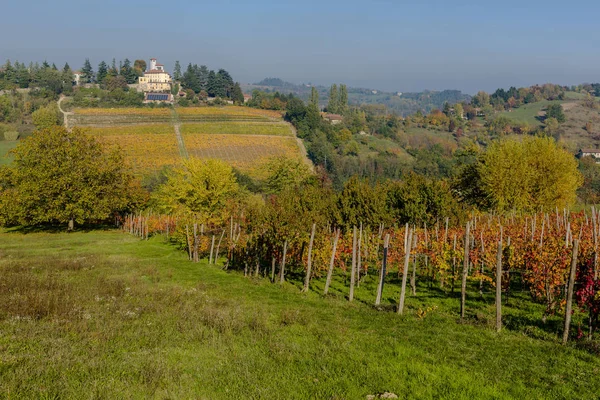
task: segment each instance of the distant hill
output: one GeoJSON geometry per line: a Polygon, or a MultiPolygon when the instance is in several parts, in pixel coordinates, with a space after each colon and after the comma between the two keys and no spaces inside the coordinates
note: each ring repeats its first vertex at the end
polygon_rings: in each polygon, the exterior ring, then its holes
{"type": "MultiPolygon", "coordinates": [[[[409,93],[393,92],[388,92],[366,88],[360,88],[348,87],[349,103],[354,105],[371,104],[383,104],[387,106],[389,110],[394,112],[401,116],[405,116],[420,111],[427,113],[436,108],[442,108],[445,102],[452,104],[462,101],[468,101],[472,98],[458,90],[429,91],[409,93]]],[[[277,91],[281,93],[293,93],[306,101],[309,97],[312,85],[308,84],[296,84],[285,81],[279,78],[266,78],[261,81],[250,85],[242,85],[242,89],[249,94],[255,89],[273,92],[277,91]]],[[[315,86],[319,92],[322,107],[326,105],[329,91],[329,87],[323,86],[315,86]]]]}

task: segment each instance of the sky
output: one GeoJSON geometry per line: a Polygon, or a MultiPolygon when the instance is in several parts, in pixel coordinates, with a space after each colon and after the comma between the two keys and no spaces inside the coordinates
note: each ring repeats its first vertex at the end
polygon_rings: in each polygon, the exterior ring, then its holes
{"type": "Polygon", "coordinates": [[[291,82],[328,85],[338,83],[387,91],[410,91],[457,89],[473,94],[480,90],[493,91],[498,87],[525,86],[549,82],[567,85],[600,81],[600,32],[598,28],[600,1],[511,0],[495,1],[438,0],[304,1],[263,0],[245,1],[214,0],[210,1],[114,1],[91,2],[79,1],[0,0],[0,63],[17,60],[28,63],[47,60],[61,66],[67,61],[73,69],[80,68],[87,57],[95,67],[101,60],[158,58],[171,72],[176,59],[184,67],[191,62],[214,69],[225,68],[240,83],[254,83],[266,77],[278,77],[291,82]]]}

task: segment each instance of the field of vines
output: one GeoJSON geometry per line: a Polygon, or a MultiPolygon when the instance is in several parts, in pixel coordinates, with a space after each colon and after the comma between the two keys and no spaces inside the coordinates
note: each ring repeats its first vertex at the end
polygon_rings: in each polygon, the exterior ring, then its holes
{"type": "Polygon", "coordinates": [[[141,124],[139,125],[118,125],[98,127],[86,127],[84,131],[96,136],[117,136],[140,135],[165,135],[169,134],[174,135],[174,127],[169,124],[141,124]]]}
{"type": "Polygon", "coordinates": [[[68,116],[70,126],[84,126],[122,124],[120,125],[133,124],[163,123],[172,121],[172,113],[170,108],[80,108],[76,108],[71,115],[68,116]]]}
{"type": "Polygon", "coordinates": [[[215,122],[193,123],[186,123],[181,126],[181,132],[185,134],[235,134],[258,135],[293,136],[290,126],[284,123],[270,122],[235,122],[215,122]]]}
{"type": "MultiPolygon", "coordinates": [[[[125,134],[117,133],[112,135],[104,134],[98,137],[100,141],[106,143],[110,146],[119,146],[123,151],[126,160],[131,166],[135,174],[145,174],[158,171],[165,165],[175,165],[181,162],[180,153],[174,133],[165,134],[145,132],[138,134],[133,133],[125,134]]],[[[113,128],[104,128],[108,130],[113,128]]]]}
{"type": "Polygon", "coordinates": [[[219,116],[228,117],[232,119],[242,118],[260,117],[274,119],[282,119],[282,112],[269,110],[265,110],[239,106],[225,106],[223,107],[183,107],[177,108],[177,113],[181,116],[207,116],[205,117],[219,116]]]}
{"type": "MultiPolygon", "coordinates": [[[[327,295],[333,277],[341,277],[347,286],[342,290],[349,301],[353,300],[358,285],[371,281],[372,292],[365,297],[376,306],[394,310],[400,314],[406,311],[405,302],[420,288],[426,287],[435,290],[436,296],[455,298],[461,293],[460,312],[458,301],[456,311],[460,318],[477,318],[476,313],[468,309],[466,299],[483,299],[491,294],[492,304],[495,298],[497,319],[495,325],[499,331],[502,325],[501,306],[512,298],[523,299],[523,294],[539,306],[539,314],[526,317],[536,319],[543,328],[549,319],[555,322],[546,326],[554,335],[562,336],[564,340],[595,337],[600,315],[600,283],[598,267],[598,236],[600,232],[600,217],[593,209],[591,214],[559,212],[548,214],[502,217],[487,215],[475,216],[463,227],[449,227],[443,220],[434,226],[374,227],[362,226],[342,232],[329,226],[312,226],[306,221],[306,230],[292,232],[289,227],[266,223],[257,225],[244,217],[234,217],[224,226],[204,226],[201,221],[193,221],[166,216],[146,215],[129,216],[124,222],[123,230],[142,236],[166,234],[186,248],[192,261],[205,257],[212,263],[221,255],[227,257],[224,268],[241,270],[248,276],[262,276],[278,282],[293,278],[303,283],[303,290],[318,290],[327,295]],[[388,286],[394,286],[397,297],[390,299],[388,286]],[[577,326],[569,332],[571,315],[577,326]]],[[[426,303],[416,313],[427,311],[426,303]]]]}
{"type": "Polygon", "coordinates": [[[295,137],[280,137],[270,136],[260,137],[239,135],[217,134],[185,134],[183,137],[185,145],[190,156],[205,159],[213,158],[222,160],[254,177],[262,177],[262,166],[268,162],[271,157],[284,156],[288,158],[301,158],[300,152],[295,137]]]}

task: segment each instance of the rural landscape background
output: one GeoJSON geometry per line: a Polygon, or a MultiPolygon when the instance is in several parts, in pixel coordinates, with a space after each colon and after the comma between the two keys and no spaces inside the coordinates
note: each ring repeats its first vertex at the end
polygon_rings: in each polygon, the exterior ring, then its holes
{"type": "MultiPolygon", "coordinates": [[[[408,4],[325,1],[301,6],[264,0],[251,5],[235,1],[224,4],[121,4],[120,12],[136,16],[125,25],[115,13],[69,2],[51,7],[42,2],[14,36],[15,22],[1,26],[0,65],[0,398],[321,399],[465,398],[592,399],[600,393],[600,267],[598,258],[600,226],[600,84],[593,44],[596,4],[582,16],[576,4],[516,3],[485,5],[473,2],[408,4]],[[550,20],[563,22],[560,30],[543,23],[550,20]],[[47,18],[65,16],[58,28],[47,18]],[[98,19],[80,24],[90,12],[98,19]]],[[[6,15],[22,15],[25,5],[10,4],[6,15]]]]}

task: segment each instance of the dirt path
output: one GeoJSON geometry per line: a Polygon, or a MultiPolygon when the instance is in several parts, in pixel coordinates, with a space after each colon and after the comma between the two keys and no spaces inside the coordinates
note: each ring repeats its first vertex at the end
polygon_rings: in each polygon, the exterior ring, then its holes
{"type": "Polygon", "coordinates": [[[171,108],[172,117],[172,121],[179,149],[180,155],[183,159],[189,159],[189,155],[185,146],[180,130],[181,122],[180,124],[179,118],[176,111],[174,107],[171,108]]]}
{"type": "Polygon", "coordinates": [[[315,165],[312,162],[308,157],[308,154],[303,142],[302,139],[298,138],[297,135],[297,131],[295,127],[290,123],[288,121],[287,125],[288,124],[293,134],[293,135],[297,142],[299,148],[302,154],[303,158],[305,162],[311,169],[314,173],[314,169],[315,165]]]}
{"type": "Polygon", "coordinates": [[[59,98],[58,102],[57,102],[59,110],[63,115],[63,121],[65,128],[69,129],[68,122],[69,124],[68,117],[69,115],[73,115],[73,113],[64,111],[61,106],[62,101],[67,97],[63,95],[62,94],[59,98]]]}

